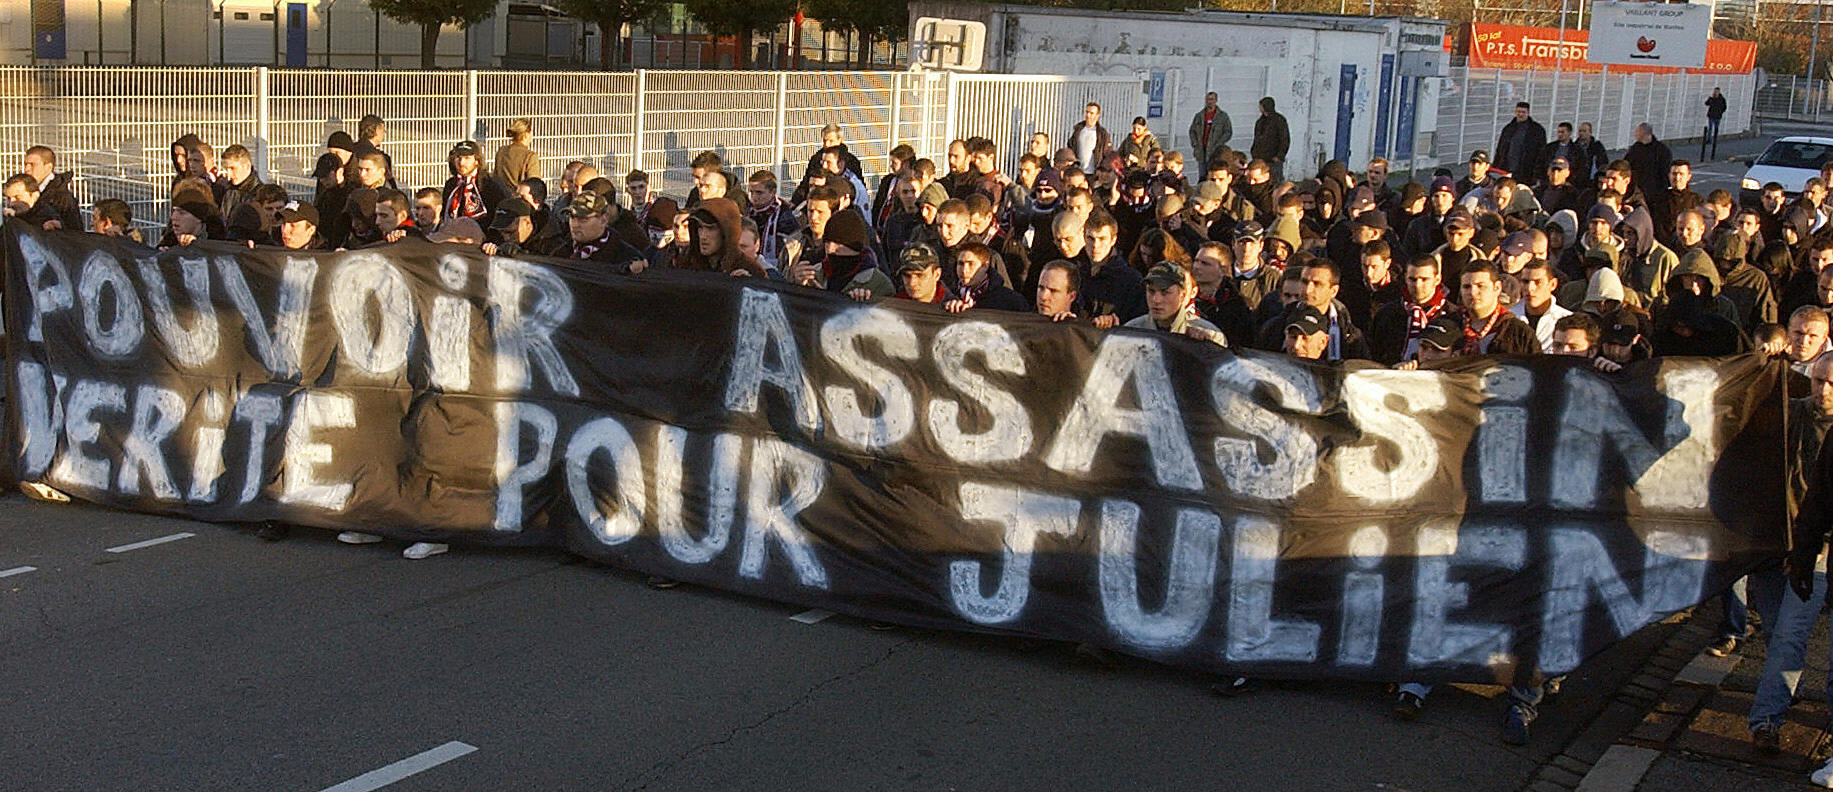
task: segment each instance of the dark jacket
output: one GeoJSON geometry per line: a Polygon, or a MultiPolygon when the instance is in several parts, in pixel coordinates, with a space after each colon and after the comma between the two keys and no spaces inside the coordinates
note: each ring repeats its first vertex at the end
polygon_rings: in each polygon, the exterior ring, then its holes
{"type": "Polygon", "coordinates": [[[1540,157],[1546,145],[1547,135],[1544,127],[1530,117],[1526,120],[1512,120],[1501,130],[1493,156],[1497,166],[1510,173],[1517,181],[1532,184],[1545,167],[1540,157]]]}
{"type": "Polygon", "coordinates": [[[70,189],[72,172],[54,173],[40,188],[40,195],[37,206],[43,208],[61,223],[63,230],[74,231],[85,231],[78,204],[70,189]]]}
{"type": "Polygon", "coordinates": [[[1600,141],[1594,137],[1588,140],[1580,141],[1575,138],[1575,144],[1580,152],[1579,159],[1570,162],[1572,181],[1588,185],[1594,183],[1598,173],[1608,166],[1609,161],[1606,149],[1600,141]]]}
{"type": "MultiPolygon", "coordinates": [[[[1101,161],[1106,155],[1114,150],[1110,133],[1105,126],[1098,123],[1095,128],[1096,134],[1096,140],[1092,156],[1092,161],[1081,163],[1082,169],[1087,172],[1093,172],[1101,161]]],[[[1086,122],[1077,122],[1072,128],[1069,137],[1065,139],[1064,145],[1074,151],[1076,137],[1086,126],[1086,122]]]]}
{"type": "Polygon", "coordinates": [[[1579,192],[1576,186],[1569,179],[1566,183],[1559,185],[1543,184],[1534,194],[1543,211],[1549,215],[1555,214],[1562,210],[1571,209],[1576,213],[1581,211],[1578,201],[1579,192]]]}
{"type": "Polygon", "coordinates": [[[1264,160],[1270,163],[1284,160],[1290,147],[1290,134],[1286,118],[1278,112],[1263,113],[1255,122],[1254,138],[1250,148],[1252,158],[1264,160]]]}
{"type": "Polygon", "coordinates": [[[1255,332],[1252,311],[1236,290],[1231,282],[1226,284],[1208,299],[1200,296],[1195,300],[1194,306],[1199,316],[1217,326],[1224,334],[1232,348],[1244,348],[1252,342],[1255,332]]]}
{"type": "Polygon", "coordinates": [[[551,255],[572,260],[596,262],[609,265],[612,271],[628,275],[632,263],[644,260],[642,252],[622,241],[614,228],[608,227],[605,234],[591,244],[580,244],[568,239],[553,251],[551,255]]]}
{"type": "Polygon", "coordinates": [[[1526,322],[1513,314],[1505,305],[1497,309],[1502,314],[1486,347],[1482,349],[1483,354],[1500,355],[1525,355],[1538,354],[1543,350],[1533,330],[1526,322]]]}
{"type": "MultiPolygon", "coordinates": [[[[483,214],[474,217],[483,225],[493,216],[500,202],[514,195],[514,190],[499,179],[488,173],[480,170],[477,175],[477,186],[483,206],[483,214]]],[[[463,182],[461,177],[453,175],[445,184],[442,190],[443,202],[446,210],[443,216],[450,217],[460,213],[452,211],[455,193],[463,182]]]]}
{"type": "MultiPolygon", "coordinates": [[[[1333,302],[1331,312],[1335,319],[1339,337],[1338,354],[1334,357],[1326,356],[1328,360],[1370,359],[1371,354],[1367,339],[1353,321],[1346,306],[1339,302],[1333,302]]],[[[1287,306],[1263,324],[1256,333],[1255,348],[1271,351],[1281,351],[1284,347],[1284,327],[1301,305],[1287,306]]]]}
{"type": "Polygon", "coordinates": [[[1116,248],[1096,272],[1092,266],[1084,266],[1080,294],[1088,317],[1096,317],[1112,313],[1123,323],[1146,313],[1145,294],[1143,276],[1124,261],[1116,248]]]}
{"type": "Polygon", "coordinates": [[[1632,143],[1623,157],[1630,164],[1632,176],[1632,187],[1646,195],[1653,194],[1666,189],[1668,171],[1674,157],[1667,144],[1651,136],[1648,143],[1632,143]]]}

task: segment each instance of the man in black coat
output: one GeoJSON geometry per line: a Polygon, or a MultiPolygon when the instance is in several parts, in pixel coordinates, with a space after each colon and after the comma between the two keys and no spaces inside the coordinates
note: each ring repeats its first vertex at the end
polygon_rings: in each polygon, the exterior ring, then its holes
{"type": "Polygon", "coordinates": [[[70,190],[71,173],[56,173],[55,151],[45,146],[33,146],[27,149],[23,158],[23,172],[34,179],[39,193],[37,206],[41,208],[41,212],[51,215],[64,230],[81,231],[83,227],[77,202],[70,190]]]}
{"type": "Polygon", "coordinates": [[[1270,167],[1274,184],[1284,180],[1283,164],[1290,147],[1290,134],[1286,118],[1275,110],[1275,100],[1269,96],[1260,100],[1261,115],[1256,121],[1250,151],[1251,158],[1265,161],[1270,167]]]}
{"type": "Polygon", "coordinates": [[[1636,142],[1629,147],[1624,156],[1630,165],[1633,189],[1645,195],[1666,190],[1670,165],[1674,158],[1668,146],[1656,138],[1649,123],[1641,123],[1636,126],[1634,134],[1636,142]]]}
{"type": "Polygon", "coordinates": [[[1529,102],[1518,102],[1514,111],[1514,118],[1501,130],[1493,157],[1496,166],[1506,171],[1518,181],[1524,184],[1531,184],[1539,175],[1542,167],[1539,158],[1546,145],[1547,135],[1545,128],[1531,117],[1529,102]]]}

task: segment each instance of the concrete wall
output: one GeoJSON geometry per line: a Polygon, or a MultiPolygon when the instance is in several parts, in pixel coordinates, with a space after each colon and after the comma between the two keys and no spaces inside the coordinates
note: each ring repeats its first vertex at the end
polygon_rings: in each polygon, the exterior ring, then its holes
{"type": "MultiPolygon", "coordinates": [[[[982,70],[1019,74],[1136,76],[1144,90],[1153,73],[1162,71],[1166,85],[1161,117],[1147,119],[1162,144],[1190,153],[1187,130],[1206,93],[1213,90],[1236,128],[1230,146],[1245,150],[1251,142],[1260,97],[1271,96],[1288,120],[1293,141],[1287,157],[1293,173],[1309,174],[1318,162],[1338,155],[1338,106],[1344,66],[1354,69],[1347,159],[1357,167],[1375,155],[1383,55],[1437,40],[1442,24],[1429,21],[1259,14],[1123,12],[1084,11],[944,2],[918,2],[911,5],[912,20],[924,16],[984,22],[987,26],[987,51],[982,70]]],[[[1388,112],[1387,155],[1392,158],[1400,79],[1395,74],[1388,112]]],[[[1423,81],[1418,106],[1436,109],[1437,85],[1423,81]]],[[[1428,136],[1436,125],[1436,111],[1421,110],[1415,130],[1428,136]]],[[[1108,118],[1107,123],[1116,135],[1124,133],[1131,118],[1108,118]]],[[[1423,165],[1432,156],[1429,149],[1420,150],[1423,165]]]]}

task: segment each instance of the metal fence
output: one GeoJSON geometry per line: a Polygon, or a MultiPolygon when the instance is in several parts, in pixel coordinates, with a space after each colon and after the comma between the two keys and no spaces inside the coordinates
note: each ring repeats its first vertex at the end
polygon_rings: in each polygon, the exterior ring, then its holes
{"type": "Polygon", "coordinates": [[[1462,163],[1472,150],[1493,148],[1517,101],[1530,102],[1534,115],[1552,135],[1558,122],[1592,123],[1594,136],[1610,150],[1625,149],[1633,140],[1633,128],[1641,122],[1651,123],[1658,138],[1679,140],[1700,138],[1706,124],[1704,102],[1714,87],[1721,88],[1729,106],[1721,124],[1720,135],[1736,135],[1752,129],[1752,103],[1757,94],[1755,75],[1724,75],[1688,73],[1670,75],[1589,73],[1454,67],[1440,83],[1436,154],[1442,164],[1462,163]]]}
{"type": "Polygon", "coordinates": [[[1051,136],[1054,147],[1068,146],[1067,132],[1082,119],[1087,102],[1098,103],[1103,110],[1103,125],[1113,130],[1130,129],[1126,120],[1143,114],[1144,100],[1139,79],[1132,77],[1068,77],[1037,75],[956,75],[951,79],[947,105],[951,109],[947,139],[976,135],[988,137],[996,143],[1003,159],[1003,173],[1016,174],[1018,158],[1026,152],[1031,137],[1040,131],[1051,136]]]}
{"type": "Polygon", "coordinates": [[[352,132],[362,115],[374,112],[387,120],[386,148],[403,187],[439,186],[447,179],[446,152],[459,139],[477,139],[488,154],[505,141],[504,130],[513,118],[530,118],[545,178],[558,180],[568,160],[590,161],[617,183],[633,167],[649,172],[653,188],[681,196],[691,187],[690,159],[701,150],[717,151],[736,172],[774,169],[787,193],[820,143],[820,128],[831,121],[842,125],[849,148],[865,163],[869,178],[885,169],[888,151],[902,142],[940,163],[951,135],[993,137],[1009,150],[1023,151],[1018,128],[1064,134],[1090,99],[1135,113],[1138,82],[1105,78],[1038,78],[907,72],[710,72],[352,71],[245,68],[54,68],[0,67],[0,150],[15,156],[34,143],[51,146],[59,153],[59,170],[74,170],[76,197],[85,207],[102,198],[126,199],[141,222],[162,224],[173,175],[169,144],[193,132],[219,149],[239,143],[255,154],[258,170],[302,198],[315,192],[310,172],[332,131],[352,132]],[[994,116],[958,109],[1002,102],[994,116]]]}
{"type": "Polygon", "coordinates": [[[1770,77],[1757,89],[1755,99],[1755,112],[1761,119],[1823,123],[1833,122],[1833,81],[1788,75],[1770,77]]]}

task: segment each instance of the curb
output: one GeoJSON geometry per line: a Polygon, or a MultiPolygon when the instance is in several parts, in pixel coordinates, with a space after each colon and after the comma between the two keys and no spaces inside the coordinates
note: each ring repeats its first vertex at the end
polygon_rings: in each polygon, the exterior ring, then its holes
{"type": "Polygon", "coordinates": [[[1522,792],[1631,792],[1667,742],[1685,729],[1693,714],[1708,701],[1712,688],[1679,680],[1680,673],[1711,640],[1713,632],[1707,621],[1689,616],[1648,658],[1636,674],[1580,733],[1534,773],[1522,792]]]}

